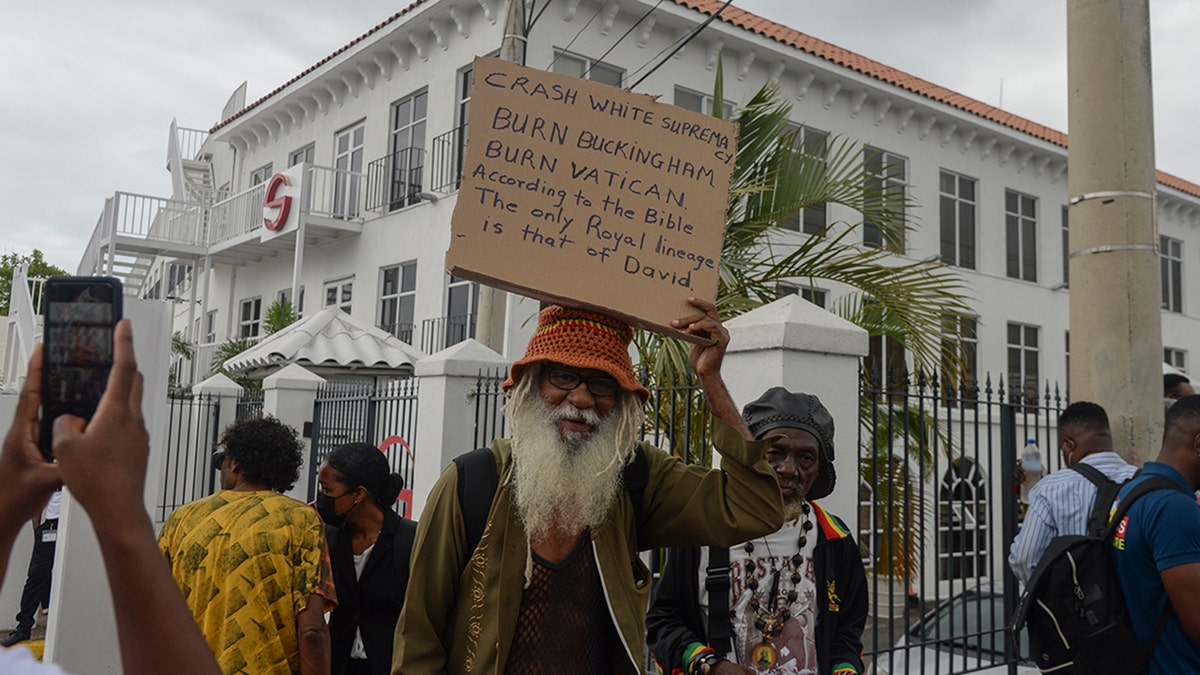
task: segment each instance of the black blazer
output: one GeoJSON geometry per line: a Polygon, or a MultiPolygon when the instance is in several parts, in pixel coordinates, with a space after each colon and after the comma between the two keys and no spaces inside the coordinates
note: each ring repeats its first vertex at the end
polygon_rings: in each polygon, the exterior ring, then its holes
{"type": "Polygon", "coordinates": [[[329,624],[332,648],[332,674],[339,675],[344,672],[349,662],[356,629],[360,627],[372,675],[390,675],[395,629],[404,600],[408,581],[411,552],[417,526],[415,521],[402,518],[390,509],[385,509],[381,532],[359,578],[355,579],[351,534],[346,524],[339,528],[326,528],[338,603],[331,615],[329,624]]]}

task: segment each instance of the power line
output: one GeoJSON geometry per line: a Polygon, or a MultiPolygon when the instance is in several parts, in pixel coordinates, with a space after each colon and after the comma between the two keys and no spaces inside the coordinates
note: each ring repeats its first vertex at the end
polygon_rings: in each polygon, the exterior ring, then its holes
{"type": "MultiPolygon", "coordinates": [[[[546,0],[542,8],[533,18],[526,27],[526,35],[530,34],[529,33],[550,5],[550,0],[546,0]]],[[[536,0],[534,2],[534,8],[536,5],[536,0]]]]}
{"type": "Polygon", "coordinates": [[[664,58],[634,83],[630,87],[631,90],[635,88],[643,81],[663,65],[681,49],[692,40],[705,28],[721,14],[732,2],[732,0],[726,0],[726,2],[704,22],[695,29],[684,39],[664,58]]]}
{"type": "Polygon", "coordinates": [[[650,16],[661,4],[665,0],[657,0],[656,4],[652,7],[644,14],[621,35],[601,56],[592,61],[581,77],[586,79],[592,68],[596,63],[600,62],[620,44],[633,30],[650,16]]]}
{"type": "Polygon", "coordinates": [[[610,0],[604,0],[597,9],[596,11],[565,47],[559,50],[545,70],[552,71],[553,67],[561,55],[567,52],[574,43],[608,4],[610,0]]]}

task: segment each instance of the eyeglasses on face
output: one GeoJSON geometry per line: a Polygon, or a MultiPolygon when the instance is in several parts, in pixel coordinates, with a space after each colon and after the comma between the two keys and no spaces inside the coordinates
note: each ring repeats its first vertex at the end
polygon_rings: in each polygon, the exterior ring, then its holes
{"type": "Polygon", "coordinates": [[[571,391],[577,388],[581,383],[585,385],[590,394],[595,397],[610,397],[615,395],[619,389],[619,385],[615,379],[606,375],[585,377],[573,371],[561,368],[551,367],[546,374],[547,380],[554,386],[565,391],[571,391]]]}

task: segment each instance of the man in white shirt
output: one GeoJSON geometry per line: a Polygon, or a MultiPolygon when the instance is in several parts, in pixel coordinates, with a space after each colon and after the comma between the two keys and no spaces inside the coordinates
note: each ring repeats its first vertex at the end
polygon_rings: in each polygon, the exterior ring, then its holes
{"type": "Polygon", "coordinates": [[[1014,574],[1026,585],[1050,541],[1059,535],[1084,535],[1098,492],[1096,485],[1085,474],[1089,467],[1098,471],[1105,477],[1117,483],[1123,483],[1133,477],[1137,469],[1123,460],[1113,449],[1113,441],[1107,414],[1101,406],[1090,402],[1076,402],[1067,407],[1058,418],[1058,447],[1066,468],[1043,478],[1030,490],[1030,503],[1021,529],[1013,543],[1008,560],[1014,574]]]}

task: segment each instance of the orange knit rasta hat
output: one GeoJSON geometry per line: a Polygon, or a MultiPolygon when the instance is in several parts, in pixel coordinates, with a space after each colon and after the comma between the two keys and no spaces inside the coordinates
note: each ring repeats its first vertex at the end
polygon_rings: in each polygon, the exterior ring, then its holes
{"type": "Polygon", "coordinates": [[[649,391],[636,379],[627,348],[632,338],[632,329],[626,324],[610,316],[584,310],[553,305],[541,310],[537,328],[529,343],[524,357],[511,365],[509,378],[502,385],[506,392],[519,380],[526,365],[537,362],[552,362],[571,367],[601,370],[614,378],[623,390],[636,394],[644,404],[649,398],[649,391]]]}

